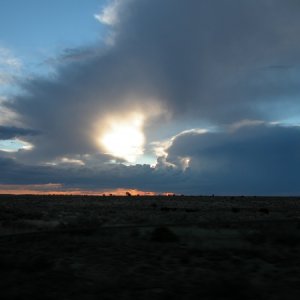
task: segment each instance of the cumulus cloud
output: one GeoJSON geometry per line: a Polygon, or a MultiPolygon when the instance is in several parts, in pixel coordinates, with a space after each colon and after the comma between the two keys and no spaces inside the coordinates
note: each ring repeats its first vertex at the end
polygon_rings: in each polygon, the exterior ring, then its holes
{"type": "MultiPolygon", "coordinates": [[[[237,127],[233,130],[229,128],[223,131],[202,133],[188,132],[177,136],[169,147],[165,150],[167,154],[166,162],[182,169],[182,158],[188,158],[189,167],[186,170],[186,177],[190,179],[190,184],[195,183],[193,188],[196,193],[241,194],[256,194],[265,195],[270,194],[279,195],[300,194],[300,183],[298,174],[300,165],[300,126],[287,126],[271,125],[263,123],[247,124],[237,127]]],[[[163,159],[160,163],[164,164],[163,159]]]]}
{"type": "Polygon", "coordinates": [[[95,14],[94,17],[100,22],[106,25],[111,25],[109,26],[115,25],[118,21],[118,11],[120,7],[121,3],[121,0],[114,0],[110,2],[109,5],[105,6],[102,11],[98,14],[95,14]]]}
{"type": "Polygon", "coordinates": [[[174,183],[185,182],[182,171],[171,169],[166,170],[152,168],[148,165],[142,165],[126,166],[122,164],[103,164],[96,166],[84,166],[79,164],[34,166],[22,164],[14,159],[0,156],[1,173],[0,176],[0,185],[10,185],[14,184],[21,185],[28,185],[37,184],[41,185],[48,184],[61,184],[66,190],[74,188],[91,191],[96,190],[115,189],[117,188],[146,190],[159,192],[172,191],[174,183]]]}

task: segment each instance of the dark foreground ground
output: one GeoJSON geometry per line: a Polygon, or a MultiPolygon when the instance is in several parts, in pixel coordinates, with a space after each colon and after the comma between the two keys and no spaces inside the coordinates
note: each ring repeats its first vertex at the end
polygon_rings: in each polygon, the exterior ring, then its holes
{"type": "Polygon", "coordinates": [[[0,196],[0,299],[9,299],[188,299],[300,299],[300,198],[194,197],[121,197],[33,196],[0,196]]]}

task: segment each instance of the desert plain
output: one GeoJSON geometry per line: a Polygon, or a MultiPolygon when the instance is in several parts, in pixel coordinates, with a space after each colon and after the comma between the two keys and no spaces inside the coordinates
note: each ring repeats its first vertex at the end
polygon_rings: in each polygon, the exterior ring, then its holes
{"type": "Polygon", "coordinates": [[[0,299],[189,299],[300,299],[300,197],[167,196],[66,196],[44,195],[0,195],[0,299]]]}

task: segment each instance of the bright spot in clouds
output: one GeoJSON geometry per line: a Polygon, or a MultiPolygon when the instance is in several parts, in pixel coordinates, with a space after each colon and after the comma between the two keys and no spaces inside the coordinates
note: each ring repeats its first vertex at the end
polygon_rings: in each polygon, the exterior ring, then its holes
{"type": "Polygon", "coordinates": [[[34,146],[29,143],[18,139],[13,139],[9,140],[0,140],[0,151],[9,152],[16,152],[20,150],[31,150],[33,147],[34,146]]]}
{"type": "Polygon", "coordinates": [[[104,132],[100,139],[100,144],[104,149],[105,153],[114,156],[114,157],[124,159],[131,163],[135,162],[138,157],[143,154],[144,150],[145,137],[143,131],[144,118],[141,114],[135,113],[129,115],[128,118],[122,119],[113,118],[109,120],[107,128],[104,132]]]}
{"type": "Polygon", "coordinates": [[[118,9],[120,5],[120,0],[114,0],[108,5],[104,7],[100,14],[95,14],[94,17],[100,22],[106,25],[112,26],[117,23],[118,19],[118,9]]]}

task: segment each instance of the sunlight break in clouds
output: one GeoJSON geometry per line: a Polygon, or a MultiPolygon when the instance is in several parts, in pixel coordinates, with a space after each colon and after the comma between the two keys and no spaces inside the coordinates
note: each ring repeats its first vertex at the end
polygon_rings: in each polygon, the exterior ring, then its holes
{"type": "Polygon", "coordinates": [[[144,150],[145,137],[143,131],[144,118],[141,114],[135,113],[128,116],[128,118],[119,120],[116,118],[109,119],[108,123],[107,128],[103,134],[100,139],[100,145],[105,149],[106,153],[115,157],[119,158],[124,159],[131,163],[135,162],[139,156],[143,154],[144,150]]]}
{"type": "MultiPolygon", "coordinates": [[[[208,130],[203,128],[193,128],[189,130],[185,130],[173,136],[169,139],[162,141],[156,141],[151,143],[153,147],[154,154],[158,157],[164,157],[166,158],[168,154],[167,152],[168,150],[172,145],[176,138],[183,136],[186,134],[193,134],[197,135],[200,134],[204,134],[208,132],[208,130]]],[[[188,167],[189,162],[189,158],[184,157],[183,160],[183,165],[186,167],[184,168],[188,167]]]]}
{"type": "Polygon", "coordinates": [[[33,145],[25,141],[23,141],[19,139],[13,139],[9,140],[0,140],[0,151],[9,152],[17,152],[20,150],[31,150],[33,149],[33,145]]]}

